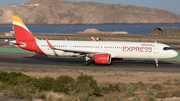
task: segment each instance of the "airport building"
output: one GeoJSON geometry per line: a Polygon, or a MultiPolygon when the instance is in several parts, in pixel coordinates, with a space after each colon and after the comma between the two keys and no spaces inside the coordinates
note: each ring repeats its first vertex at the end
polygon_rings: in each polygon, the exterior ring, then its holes
{"type": "Polygon", "coordinates": [[[157,34],[170,35],[175,35],[180,34],[180,28],[178,27],[156,27],[152,30],[151,34],[157,34]]]}

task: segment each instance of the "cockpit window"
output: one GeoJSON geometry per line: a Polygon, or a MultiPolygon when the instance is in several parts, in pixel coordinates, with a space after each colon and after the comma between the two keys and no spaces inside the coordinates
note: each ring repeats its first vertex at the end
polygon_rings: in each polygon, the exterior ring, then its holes
{"type": "Polygon", "coordinates": [[[171,48],[169,47],[164,47],[163,50],[171,50],[171,48]]]}

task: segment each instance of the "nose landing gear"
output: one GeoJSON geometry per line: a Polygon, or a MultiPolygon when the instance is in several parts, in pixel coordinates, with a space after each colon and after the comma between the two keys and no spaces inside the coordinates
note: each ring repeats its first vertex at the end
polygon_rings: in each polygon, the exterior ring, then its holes
{"type": "Polygon", "coordinates": [[[158,67],[159,66],[158,63],[158,59],[155,59],[155,66],[158,67]]]}

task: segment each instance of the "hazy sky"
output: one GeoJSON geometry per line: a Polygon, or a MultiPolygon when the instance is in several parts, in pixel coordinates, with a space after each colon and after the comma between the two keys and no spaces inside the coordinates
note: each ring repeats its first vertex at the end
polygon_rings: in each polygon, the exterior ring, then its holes
{"type": "MultiPolygon", "coordinates": [[[[98,2],[110,4],[119,4],[123,3],[131,5],[138,6],[153,8],[161,9],[170,11],[171,12],[178,14],[180,14],[180,0],[70,0],[68,1],[84,2],[98,2]]],[[[9,4],[13,4],[27,1],[29,0],[0,0],[0,6],[6,5],[9,4]]]]}

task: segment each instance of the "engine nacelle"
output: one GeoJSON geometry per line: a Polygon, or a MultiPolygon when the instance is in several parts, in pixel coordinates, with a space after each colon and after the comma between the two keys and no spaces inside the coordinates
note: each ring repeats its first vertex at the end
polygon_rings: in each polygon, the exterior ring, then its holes
{"type": "Polygon", "coordinates": [[[112,58],[112,61],[110,62],[122,62],[123,60],[123,58],[112,58]]]}
{"type": "Polygon", "coordinates": [[[96,64],[111,64],[111,55],[109,54],[96,54],[94,58],[95,65],[96,64]]]}

